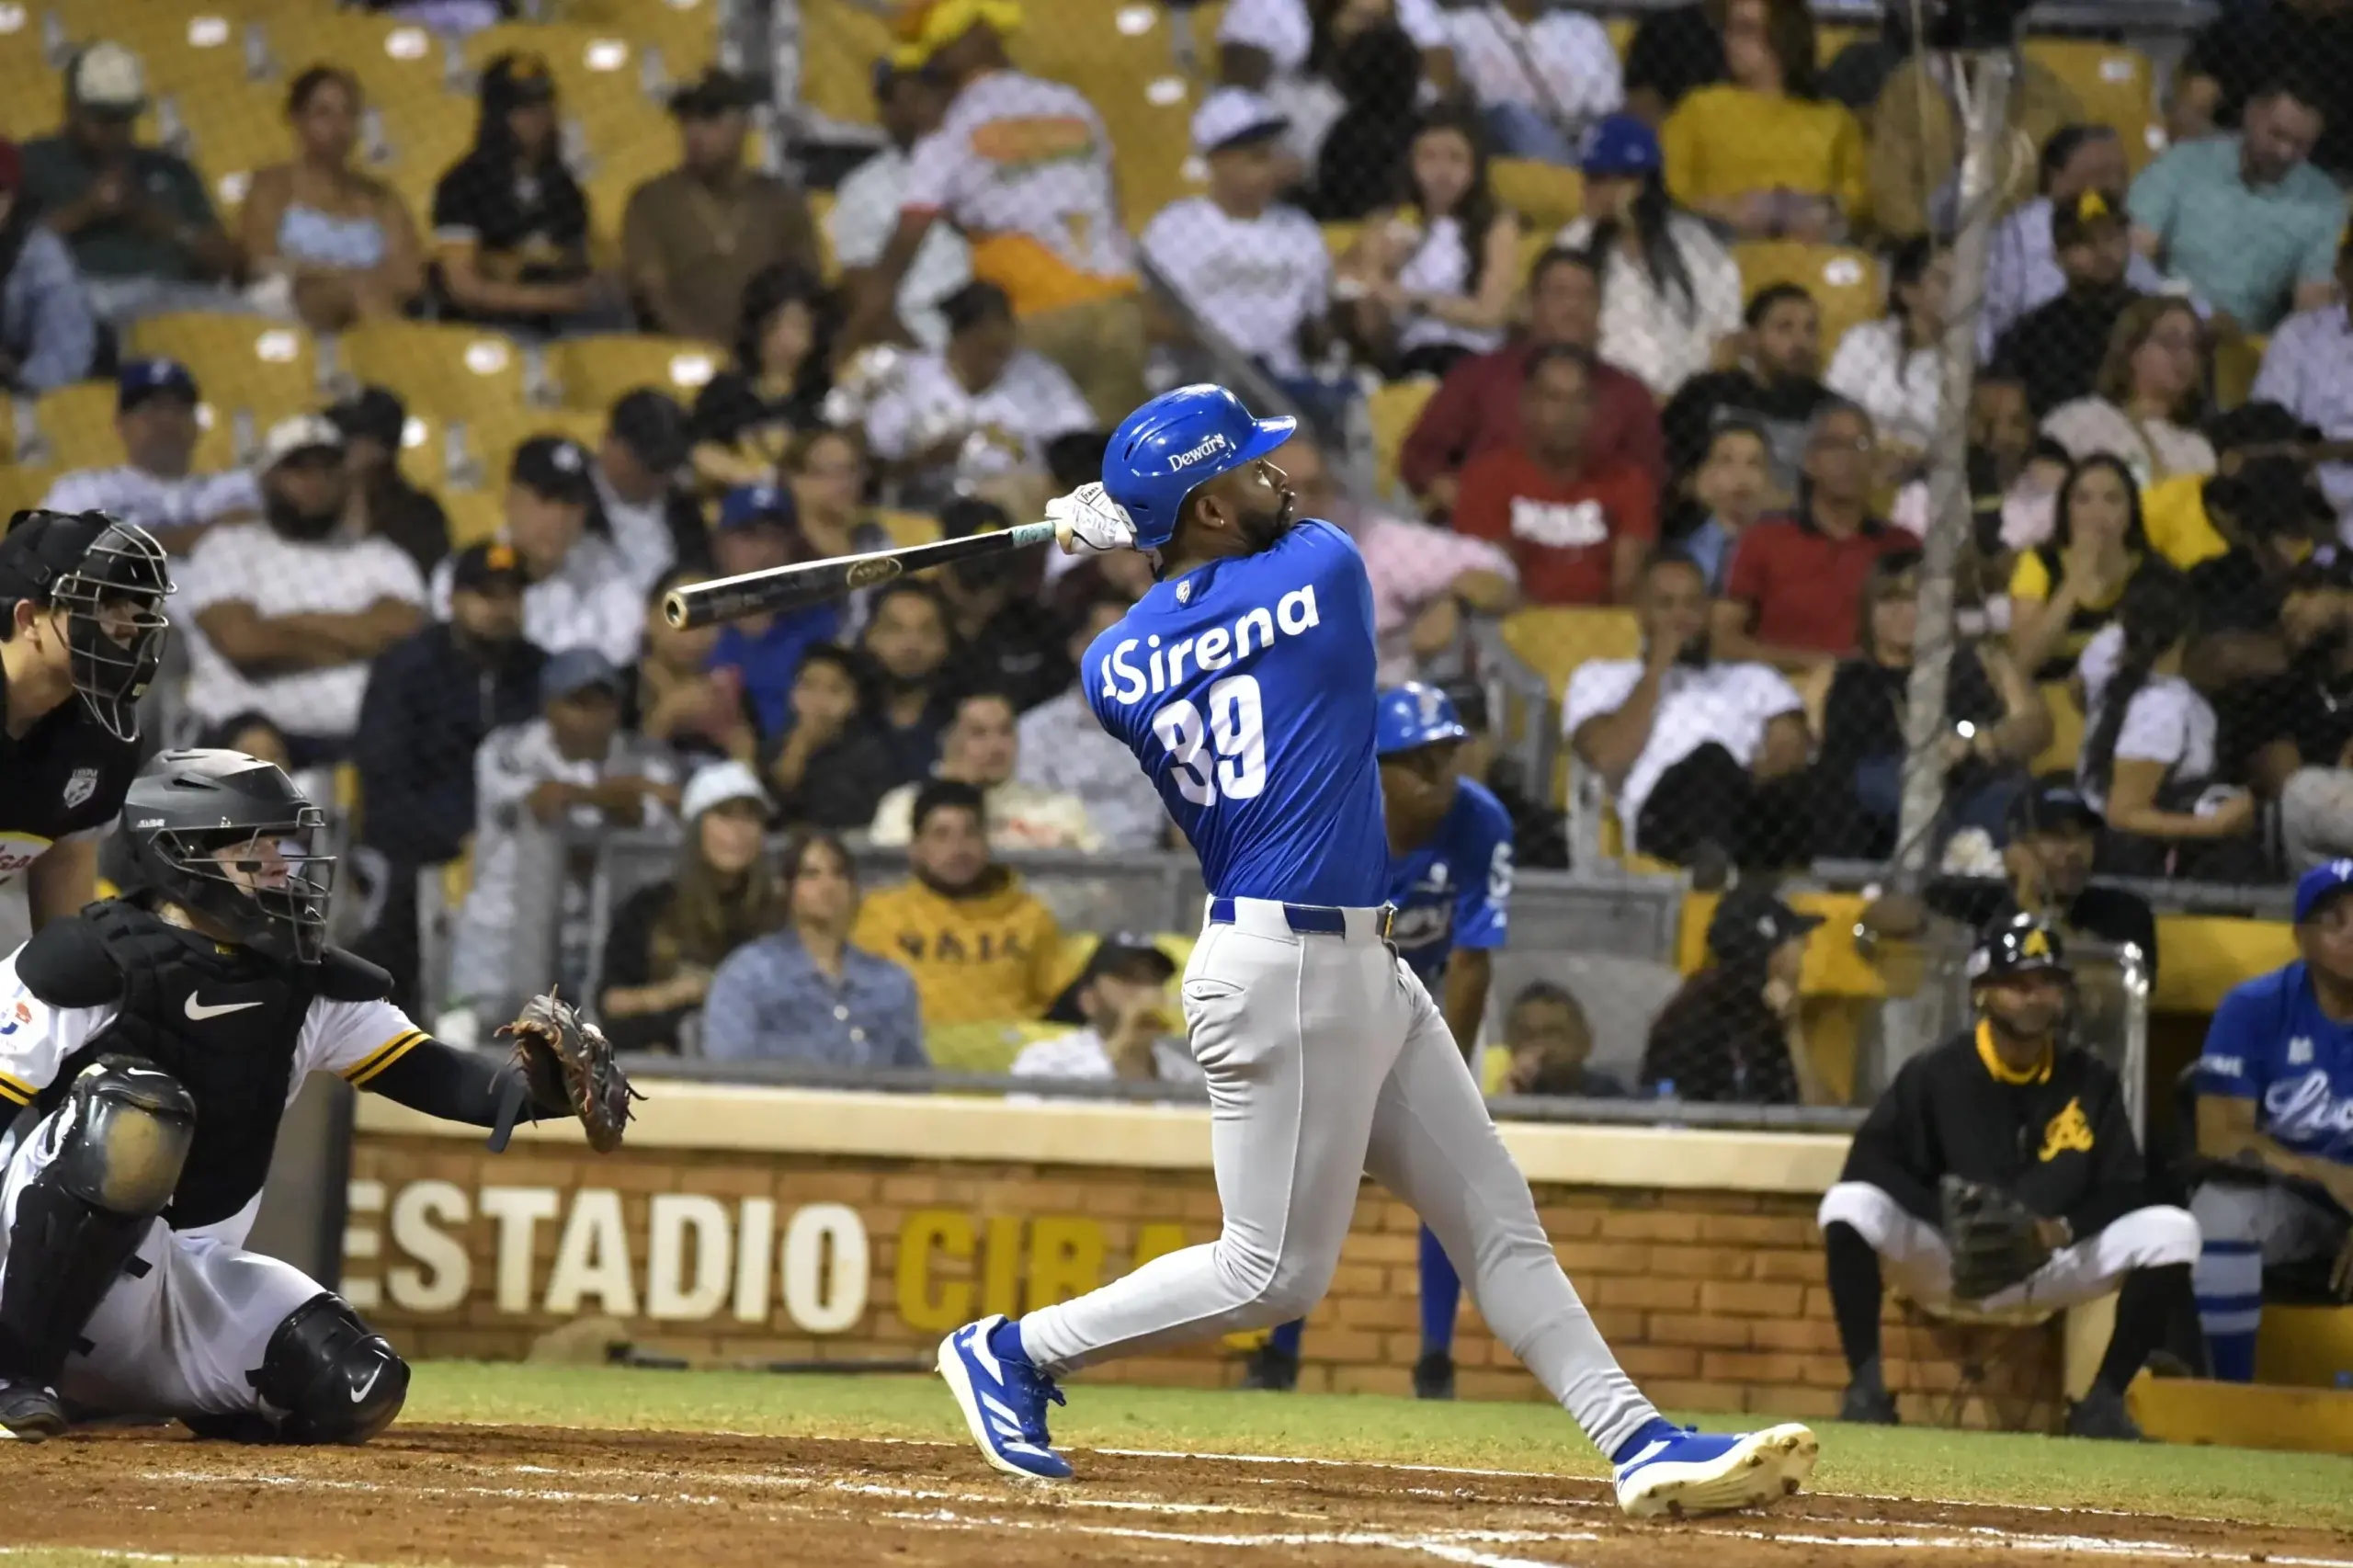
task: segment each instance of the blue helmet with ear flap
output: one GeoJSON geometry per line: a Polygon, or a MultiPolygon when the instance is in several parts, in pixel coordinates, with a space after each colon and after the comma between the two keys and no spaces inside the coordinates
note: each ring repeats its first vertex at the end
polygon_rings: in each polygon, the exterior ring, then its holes
{"type": "Polygon", "coordinates": [[[1386,756],[1445,741],[1464,739],[1468,734],[1450,699],[1439,687],[1420,682],[1411,682],[1381,691],[1377,698],[1375,733],[1377,756],[1386,756]]]}
{"type": "Polygon", "coordinates": [[[1256,419],[1232,392],[1211,383],[1184,386],[1150,400],[1129,415],[1113,433],[1103,460],[1102,483],[1109,497],[1125,508],[1135,526],[1137,548],[1160,550],[1172,539],[1185,499],[1199,484],[1265,456],[1290,439],[1298,424],[1292,416],[1256,419]]]}

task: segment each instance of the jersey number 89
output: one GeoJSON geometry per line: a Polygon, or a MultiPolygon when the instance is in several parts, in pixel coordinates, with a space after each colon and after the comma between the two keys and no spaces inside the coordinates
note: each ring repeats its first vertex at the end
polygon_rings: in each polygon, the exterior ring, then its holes
{"type": "Polygon", "coordinates": [[[1180,699],[1163,706],[1153,715],[1153,730],[1173,757],[1175,784],[1184,799],[1200,806],[1215,805],[1221,796],[1238,801],[1260,795],[1266,785],[1264,723],[1260,687],[1255,676],[1241,674],[1218,680],[1207,691],[1208,722],[1190,701],[1180,699]]]}

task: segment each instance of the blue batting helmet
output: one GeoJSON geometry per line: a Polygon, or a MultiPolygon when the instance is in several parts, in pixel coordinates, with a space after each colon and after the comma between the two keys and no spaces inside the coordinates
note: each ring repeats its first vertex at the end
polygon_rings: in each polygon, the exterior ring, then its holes
{"type": "Polygon", "coordinates": [[[1442,742],[1465,739],[1468,733],[1460,721],[1452,701],[1438,687],[1417,681],[1379,692],[1376,710],[1376,754],[1384,756],[1442,742]]]}
{"type": "Polygon", "coordinates": [[[1108,495],[1127,510],[1135,526],[1138,548],[1162,549],[1172,537],[1185,499],[1197,485],[1264,456],[1291,438],[1297,422],[1290,416],[1256,420],[1232,392],[1211,383],[1184,386],[1152,399],[1135,410],[1114,431],[1103,461],[1102,482],[1108,495]]]}

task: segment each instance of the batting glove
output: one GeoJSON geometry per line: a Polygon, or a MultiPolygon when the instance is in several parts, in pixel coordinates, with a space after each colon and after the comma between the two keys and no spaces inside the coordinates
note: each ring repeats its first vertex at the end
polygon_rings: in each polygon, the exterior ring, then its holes
{"type": "Polygon", "coordinates": [[[1074,554],[1084,551],[1101,551],[1135,548],[1136,529],[1126,509],[1109,497],[1100,483],[1090,483],[1046,504],[1046,517],[1055,526],[1058,541],[1064,552],[1074,554]]]}

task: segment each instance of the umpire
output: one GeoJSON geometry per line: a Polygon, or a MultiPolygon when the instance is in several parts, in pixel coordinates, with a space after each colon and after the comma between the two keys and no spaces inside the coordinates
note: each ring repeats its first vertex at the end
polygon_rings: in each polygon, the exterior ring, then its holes
{"type": "Polygon", "coordinates": [[[1855,1137],[1841,1177],[1819,1207],[1833,1306],[1850,1375],[1841,1419],[1893,1425],[1897,1415],[1882,1377],[1880,1335],[1883,1277],[1922,1310],[2035,1320],[2121,1287],[2113,1333],[2092,1389],[2069,1410],[2067,1432],[2085,1437],[2139,1438],[2121,1395],[2178,1312],[2187,1312],[2200,1233],[2187,1210],[2149,1203],[2143,1168],[2117,1073],[2070,1040],[2075,983],[2059,934],[2047,920],[2023,913],[1985,929],[1967,961],[1978,1024],[1905,1063],[1855,1137]]]}
{"type": "Polygon", "coordinates": [[[28,903],[33,929],[80,909],[97,897],[97,838],[119,810],[140,761],[138,703],[161,664],[168,625],[163,603],[172,589],[165,551],[144,529],[101,514],[33,510],[16,513],[0,542],[0,885],[28,872],[28,903]]]}

